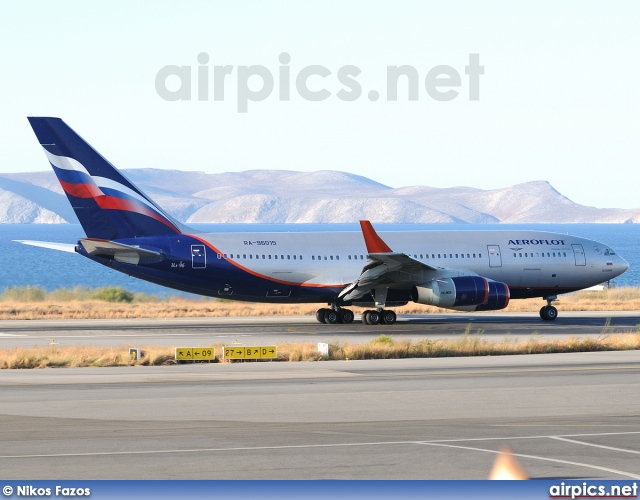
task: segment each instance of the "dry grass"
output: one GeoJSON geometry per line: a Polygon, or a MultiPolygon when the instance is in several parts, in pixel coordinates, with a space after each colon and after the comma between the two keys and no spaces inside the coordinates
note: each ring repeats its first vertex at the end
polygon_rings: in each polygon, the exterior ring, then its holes
{"type": "Polygon", "coordinates": [[[71,367],[97,367],[175,364],[174,351],[164,347],[150,347],[145,349],[145,355],[139,360],[135,361],[130,358],[127,347],[101,347],[79,346],[67,347],[51,346],[43,348],[34,347],[30,348],[20,348],[0,350],[0,369],[48,368],[71,367]]]}
{"type": "MultiPolygon", "coordinates": [[[[5,293],[0,297],[0,319],[108,319],[131,318],[163,318],[287,315],[314,315],[320,304],[265,304],[209,299],[192,300],[174,297],[165,299],[136,294],[131,302],[110,302],[93,298],[81,300],[81,297],[95,297],[101,295],[97,292],[83,289],[59,290],[46,294],[35,288],[25,290],[5,289],[5,293]]],[[[640,288],[615,288],[602,291],[587,291],[561,296],[559,308],[565,311],[595,311],[640,310],[640,288]]],[[[541,298],[536,299],[512,300],[505,311],[520,312],[537,312],[545,303],[541,298]]],[[[444,311],[438,308],[411,303],[394,310],[399,314],[430,314],[444,311]]],[[[364,309],[354,307],[354,313],[359,314],[364,309]]]]}
{"type": "MultiPolygon", "coordinates": [[[[486,339],[480,334],[470,334],[470,325],[460,337],[453,339],[429,340],[404,340],[396,341],[390,336],[383,335],[365,344],[354,344],[335,341],[330,344],[328,357],[320,356],[316,343],[279,343],[277,361],[305,361],[387,359],[525,354],[634,350],[640,349],[640,331],[611,336],[603,334],[596,338],[571,338],[563,340],[545,340],[533,335],[524,341],[508,338],[498,341],[486,339]]],[[[175,348],[152,346],[142,348],[143,355],[136,361],[129,357],[127,347],[70,347],[52,346],[45,348],[20,348],[0,350],[0,369],[120,366],[151,366],[176,364],[174,357],[175,348]]],[[[222,344],[215,344],[217,354],[222,354],[222,344]]],[[[228,362],[217,357],[214,362],[228,362]]]]}

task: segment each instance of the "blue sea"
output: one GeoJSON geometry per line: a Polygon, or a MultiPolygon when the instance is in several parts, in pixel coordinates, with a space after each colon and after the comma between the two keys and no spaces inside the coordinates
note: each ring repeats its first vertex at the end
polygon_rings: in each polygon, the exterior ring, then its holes
{"type": "MultiPolygon", "coordinates": [[[[34,240],[69,243],[74,243],[85,235],[80,225],[75,224],[55,225],[26,224],[22,225],[0,224],[0,287],[33,285],[42,286],[48,291],[63,287],[85,286],[89,287],[120,286],[131,291],[160,295],[179,294],[174,291],[127,276],[95,263],[79,255],[19,244],[11,240],[34,240]]],[[[640,224],[532,224],[512,225],[490,224],[475,225],[457,224],[375,224],[376,229],[380,231],[425,230],[496,230],[525,229],[542,230],[584,237],[608,244],[632,265],[627,272],[613,281],[616,286],[629,286],[640,287],[640,224]]],[[[192,227],[209,232],[256,231],[291,232],[324,231],[360,231],[359,224],[271,224],[267,225],[247,224],[199,224],[192,227]]]]}

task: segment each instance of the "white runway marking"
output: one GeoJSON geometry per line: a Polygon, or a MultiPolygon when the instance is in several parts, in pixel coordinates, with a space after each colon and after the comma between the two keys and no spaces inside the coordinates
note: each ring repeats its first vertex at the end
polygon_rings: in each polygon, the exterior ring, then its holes
{"type": "Polygon", "coordinates": [[[445,443],[456,442],[479,441],[507,440],[526,439],[538,439],[555,437],[554,438],[582,437],[603,436],[626,435],[640,434],[640,431],[626,431],[624,432],[596,433],[590,433],[572,434],[557,436],[542,435],[524,436],[499,437],[481,438],[452,439],[448,440],[439,440],[419,441],[422,443],[445,443]]]}
{"type": "MultiPolygon", "coordinates": [[[[299,445],[261,446],[189,449],[149,450],[73,453],[10,455],[0,456],[0,459],[51,458],[100,456],[114,456],[168,454],[248,451],[329,448],[376,446],[410,445],[436,446],[497,454],[501,451],[450,444],[454,442],[483,441],[502,441],[522,439],[541,439],[548,438],[580,444],[590,444],[568,439],[562,436],[527,436],[476,438],[449,440],[376,442],[319,444],[299,445]]],[[[565,464],[594,469],[612,473],[640,480],[640,476],[627,472],[596,465],[530,455],[513,453],[517,457],[565,464]]],[[[628,432],[596,433],[573,434],[566,437],[606,436],[617,435],[631,435],[640,434],[640,431],[632,431],[628,432]]],[[[597,445],[595,446],[626,452],[639,453],[634,451],[597,445]]]]}
{"type": "MultiPolygon", "coordinates": [[[[612,473],[636,479],[640,479],[640,476],[626,472],[590,464],[586,464],[582,463],[563,460],[537,456],[524,454],[512,453],[513,456],[543,461],[547,461],[571,465],[594,469],[612,473]]],[[[425,442],[420,444],[431,446],[437,446],[451,448],[455,448],[473,451],[478,451],[495,454],[502,453],[498,450],[494,450],[469,447],[439,443],[433,443],[425,442]]]]}
{"type": "Polygon", "coordinates": [[[273,450],[304,449],[342,447],[375,446],[381,446],[411,444],[422,444],[421,442],[415,441],[398,441],[396,442],[379,442],[357,443],[344,443],[322,444],[298,445],[260,446],[213,448],[190,449],[154,450],[121,451],[115,452],[92,452],[80,453],[46,454],[10,455],[0,456],[0,459],[39,458],[82,457],[87,456],[139,455],[148,454],[190,453],[213,452],[248,451],[273,450]]]}
{"type": "Polygon", "coordinates": [[[640,454],[640,451],[619,448],[596,444],[580,441],[569,439],[563,437],[555,436],[548,436],[552,439],[588,446],[606,449],[628,453],[640,454]]]}

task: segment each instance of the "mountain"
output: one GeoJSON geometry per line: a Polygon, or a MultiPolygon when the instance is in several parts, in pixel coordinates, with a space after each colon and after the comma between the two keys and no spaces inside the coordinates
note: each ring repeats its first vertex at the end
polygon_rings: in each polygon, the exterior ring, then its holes
{"type": "MultiPolygon", "coordinates": [[[[189,223],[253,222],[258,223],[322,223],[355,222],[364,218],[375,222],[404,223],[640,223],[640,209],[600,209],[576,204],[558,192],[547,181],[535,181],[493,190],[482,190],[468,187],[438,188],[423,186],[411,186],[394,189],[362,176],[336,171],[301,172],[282,170],[255,170],[217,174],[154,169],[122,170],[128,178],[177,219],[189,223]]],[[[0,174],[0,223],[77,223],[77,219],[52,171],[26,173],[0,174]]]]}

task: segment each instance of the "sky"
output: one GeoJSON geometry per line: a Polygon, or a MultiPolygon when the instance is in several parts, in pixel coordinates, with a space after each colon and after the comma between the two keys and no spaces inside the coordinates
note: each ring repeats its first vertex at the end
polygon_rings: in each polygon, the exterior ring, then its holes
{"type": "Polygon", "coordinates": [[[95,2],[39,1],[0,3],[0,96],[0,153],[4,161],[0,173],[39,171],[49,168],[25,116],[59,116],[117,167],[176,169],[217,173],[255,169],[336,170],[362,175],[391,187],[422,185],[437,187],[468,186],[489,190],[542,179],[576,203],[603,208],[640,208],[637,169],[640,157],[640,29],[640,2],[546,1],[415,1],[325,1],[319,2],[271,1],[95,2]],[[401,66],[406,75],[392,77],[401,66]]]}

